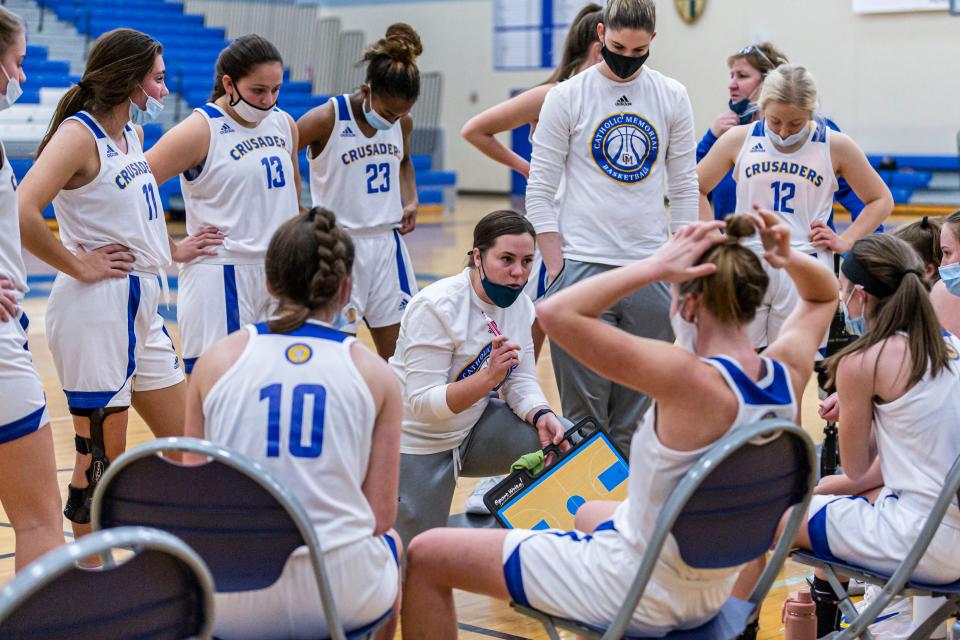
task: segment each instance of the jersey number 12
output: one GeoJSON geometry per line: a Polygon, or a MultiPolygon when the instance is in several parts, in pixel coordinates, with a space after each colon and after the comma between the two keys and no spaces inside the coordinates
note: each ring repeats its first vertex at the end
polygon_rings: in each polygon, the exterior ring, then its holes
{"type": "Polygon", "coordinates": [[[782,182],[779,181],[771,183],[771,187],[774,191],[774,211],[779,212],[792,214],[796,211],[789,205],[790,201],[794,198],[796,190],[796,184],[789,182],[782,182]]]}
{"type": "MultiPolygon", "coordinates": [[[[290,432],[288,436],[288,446],[291,456],[303,458],[317,458],[322,454],[326,391],[325,386],[313,384],[298,384],[293,389],[289,418],[290,432]],[[311,414],[307,416],[303,415],[307,396],[313,397],[311,414]],[[309,432],[308,442],[303,443],[303,433],[305,429],[309,432]]],[[[273,384],[260,389],[260,401],[268,400],[267,457],[279,457],[280,453],[282,384],[273,384]]]]}

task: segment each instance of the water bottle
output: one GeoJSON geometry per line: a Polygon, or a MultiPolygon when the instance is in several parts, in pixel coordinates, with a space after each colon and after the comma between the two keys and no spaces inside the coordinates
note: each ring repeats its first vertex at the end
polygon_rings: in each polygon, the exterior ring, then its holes
{"type": "Polygon", "coordinates": [[[809,591],[804,590],[792,594],[784,603],[782,611],[782,621],[784,625],[784,640],[816,640],[817,632],[816,606],[809,591]]]}

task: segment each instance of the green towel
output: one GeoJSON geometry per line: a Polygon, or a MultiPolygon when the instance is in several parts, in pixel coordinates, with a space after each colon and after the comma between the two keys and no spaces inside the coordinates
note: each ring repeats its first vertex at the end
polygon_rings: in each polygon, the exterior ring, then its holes
{"type": "Polygon", "coordinates": [[[544,459],[544,454],[542,450],[523,455],[511,465],[511,471],[523,470],[527,470],[533,475],[537,475],[545,468],[544,459]]]}

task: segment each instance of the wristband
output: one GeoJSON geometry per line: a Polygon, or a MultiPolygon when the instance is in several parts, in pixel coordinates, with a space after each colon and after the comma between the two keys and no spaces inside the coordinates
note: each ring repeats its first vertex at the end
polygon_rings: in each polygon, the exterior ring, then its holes
{"type": "Polygon", "coordinates": [[[536,428],[539,419],[545,414],[551,414],[556,415],[552,409],[548,408],[542,408],[535,413],[532,419],[531,424],[536,428]]]}

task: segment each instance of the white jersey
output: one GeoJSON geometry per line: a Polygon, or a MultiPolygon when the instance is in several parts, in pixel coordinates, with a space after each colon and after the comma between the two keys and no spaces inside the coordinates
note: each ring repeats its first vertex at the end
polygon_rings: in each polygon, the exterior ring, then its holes
{"type": "Polygon", "coordinates": [[[291,154],[293,144],[289,116],[280,109],[275,109],[261,122],[252,128],[241,125],[214,104],[207,104],[195,110],[206,119],[210,132],[210,142],[205,159],[200,165],[183,173],[180,178],[186,212],[187,232],[194,235],[204,226],[216,226],[226,235],[217,255],[200,257],[196,261],[220,264],[254,263],[263,262],[270,239],[279,226],[299,213],[294,170],[291,154]]]}
{"type": "Polygon", "coordinates": [[[20,301],[27,291],[26,274],[21,247],[18,208],[18,201],[16,192],[17,182],[2,142],[0,142],[0,274],[12,280],[14,287],[13,295],[20,301]]]}
{"type": "Polygon", "coordinates": [[[533,137],[534,143],[526,200],[527,217],[539,233],[560,232],[564,257],[574,260],[620,266],[652,255],[668,238],[668,220],[663,197],[670,197],[669,228],[675,231],[697,219],[698,197],[693,116],[688,93],[682,84],[646,66],[634,81],[616,82],[603,75],[598,64],[552,88],[546,96],[533,137]],[[562,200],[556,200],[562,178],[566,180],[562,200]]]}
{"type": "Polygon", "coordinates": [[[370,390],[354,363],[349,350],[355,338],[314,321],[310,321],[289,334],[272,334],[266,324],[248,325],[249,341],[234,365],[214,384],[204,400],[205,436],[210,440],[236,450],[260,462],[299,499],[311,519],[326,553],[374,534],[375,516],[361,489],[368,469],[376,411],[370,390]]]}
{"type": "MultiPolygon", "coordinates": [[[[739,152],[733,172],[736,183],[736,211],[743,213],[751,212],[753,203],[773,212],[789,227],[792,247],[807,254],[816,254],[833,269],[832,253],[825,250],[819,251],[810,244],[811,224],[815,222],[827,223],[833,210],[833,197],[838,185],[830,153],[830,139],[831,131],[824,120],[819,119],[809,122],[809,135],[805,144],[792,153],[782,153],[770,142],[763,119],[753,124],[739,152]]],[[[759,240],[754,239],[753,244],[759,247],[759,240]]]]}
{"type": "MultiPolygon", "coordinates": [[[[699,460],[710,446],[691,451],[676,451],[663,445],[655,433],[656,405],[653,401],[631,441],[628,499],[617,508],[614,517],[616,528],[631,543],[642,549],[652,533],[660,510],[689,469],[699,460]]],[[[702,360],[717,369],[737,399],[739,410],[729,430],[767,418],[777,418],[792,421],[796,421],[798,408],[788,370],[781,363],[764,357],[765,375],[758,381],[753,381],[731,357],[718,356],[702,360]]],[[[657,571],[667,571],[672,578],[708,583],[733,579],[738,570],[734,568],[704,570],[692,568],[683,563],[673,536],[667,540],[657,571]]]]}
{"type": "MultiPolygon", "coordinates": [[[[902,396],[892,401],[874,406],[877,445],[884,485],[898,495],[901,503],[920,513],[927,513],[943,488],[944,479],[960,452],[960,369],[960,338],[945,336],[950,361],[949,367],[934,378],[928,373],[902,396]]],[[[949,508],[945,521],[960,530],[960,511],[955,500],[949,508]]]]}
{"type": "Polygon", "coordinates": [[[308,150],[312,205],[325,207],[336,214],[338,223],[350,230],[398,227],[402,218],[403,210],[400,189],[400,167],[404,152],[403,135],[399,120],[389,130],[379,131],[369,138],[363,134],[353,116],[348,95],[340,95],[331,98],[336,119],[330,137],[321,153],[312,158],[308,150]]]}
{"type": "Polygon", "coordinates": [[[536,407],[549,406],[537,378],[530,327],[536,314],[529,297],[521,296],[509,307],[501,308],[480,299],[472,285],[470,268],[460,273],[433,283],[416,294],[406,307],[394,355],[388,360],[403,385],[404,408],[401,453],[426,454],[453,450],[464,441],[487,407],[490,398],[486,395],[469,407],[458,413],[451,411],[446,400],[446,387],[481,371],[488,366],[494,335],[485,318],[490,317],[502,334],[521,347],[519,364],[503,382],[502,395],[507,404],[522,421],[536,407]]]}
{"type": "Polygon", "coordinates": [[[139,138],[130,123],[124,126],[123,134],[127,143],[127,152],[123,153],[107,135],[104,128],[89,113],[81,111],[67,119],[81,122],[94,136],[99,155],[100,169],[98,175],[89,183],[75,189],[62,189],[53,200],[62,242],[74,254],[80,249],[89,251],[114,243],[126,246],[134,256],[134,270],[143,273],[160,273],[171,261],[167,231],[157,183],[145,158],[139,138]]]}

